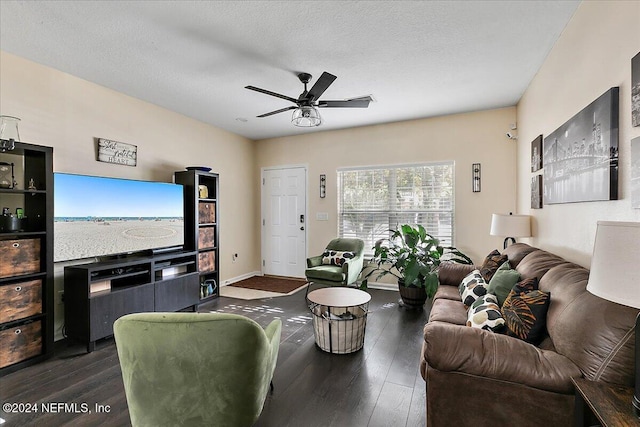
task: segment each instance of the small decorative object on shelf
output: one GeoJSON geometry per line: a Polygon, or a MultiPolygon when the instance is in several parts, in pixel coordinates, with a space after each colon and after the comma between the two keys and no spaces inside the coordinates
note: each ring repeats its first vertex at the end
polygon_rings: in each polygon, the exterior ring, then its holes
{"type": "Polygon", "coordinates": [[[14,163],[0,162],[0,188],[10,189],[15,188],[16,183],[14,175],[14,163]]]}
{"type": "Polygon", "coordinates": [[[21,119],[16,117],[2,115],[4,116],[0,116],[0,152],[10,151],[15,149],[15,142],[20,140],[18,129],[18,123],[21,119]]]}
{"type": "Polygon", "coordinates": [[[33,191],[37,190],[36,186],[35,185],[34,180],[32,177],[29,182],[29,184],[28,189],[33,191]]]}

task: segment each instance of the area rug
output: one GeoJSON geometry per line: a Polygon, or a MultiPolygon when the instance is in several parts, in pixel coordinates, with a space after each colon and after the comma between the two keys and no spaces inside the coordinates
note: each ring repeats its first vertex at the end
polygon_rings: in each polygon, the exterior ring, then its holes
{"type": "Polygon", "coordinates": [[[220,292],[221,296],[250,300],[277,297],[294,294],[307,286],[306,280],[302,279],[271,276],[253,276],[253,277],[225,286],[221,287],[220,292]]]}

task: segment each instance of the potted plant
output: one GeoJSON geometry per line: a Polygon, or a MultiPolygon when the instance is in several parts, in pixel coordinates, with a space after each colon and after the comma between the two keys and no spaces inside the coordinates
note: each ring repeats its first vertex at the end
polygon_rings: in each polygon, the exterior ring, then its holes
{"type": "Polygon", "coordinates": [[[364,275],[361,288],[367,289],[368,278],[377,273],[376,280],[386,275],[392,275],[398,279],[399,290],[404,304],[411,307],[421,307],[427,299],[433,297],[438,287],[437,267],[444,261],[450,261],[465,264],[473,264],[472,260],[467,256],[454,247],[441,247],[439,240],[428,234],[422,225],[413,226],[405,224],[397,230],[391,230],[390,238],[377,241],[374,247],[374,256],[370,262],[376,266],[364,275]]]}

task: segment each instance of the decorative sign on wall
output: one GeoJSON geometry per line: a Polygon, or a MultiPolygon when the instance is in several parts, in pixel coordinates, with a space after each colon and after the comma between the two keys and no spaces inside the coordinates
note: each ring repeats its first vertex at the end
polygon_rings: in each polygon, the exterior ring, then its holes
{"type": "Polygon", "coordinates": [[[611,200],[618,200],[618,132],[619,110],[619,87],[613,87],[549,135],[543,141],[544,189],[543,204],[547,204],[611,200]]]}
{"type": "Polygon", "coordinates": [[[137,146],[135,145],[99,138],[98,141],[98,147],[97,160],[103,162],[112,163],[136,167],[137,163],[137,146]]]}

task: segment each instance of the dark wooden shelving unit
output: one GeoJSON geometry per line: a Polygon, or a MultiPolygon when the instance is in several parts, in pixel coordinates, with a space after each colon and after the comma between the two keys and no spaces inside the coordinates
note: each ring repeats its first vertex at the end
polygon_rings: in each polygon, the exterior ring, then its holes
{"type": "Polygon", "coordinates": [[[184,185],[185,219],[185,248],[197,252],[198,262],[197,269],[199,273],[200,291],[200,302],[203,303],[219,296],[219,175],[214,173],[192,170],[175,172],[175,182],[184,185]]]}
{"type": "Polygon", "coordinates": [[[0,226],[0,253],[2,257],[0,268],[0,376],[41,361],[53,354],[54,331],[53,248],[53,148],[21,142],[16,142],[14,150],[0,153],[0,162],[13,164],[15,183],[11,183],[12,188],[0,188],[0,208],[7,207],[12,214],[18,208],[22,209],[25,217],[15,230],[3,217],[0,226]],[[31,182],[36,189],[28,189],[31,182]]]}

